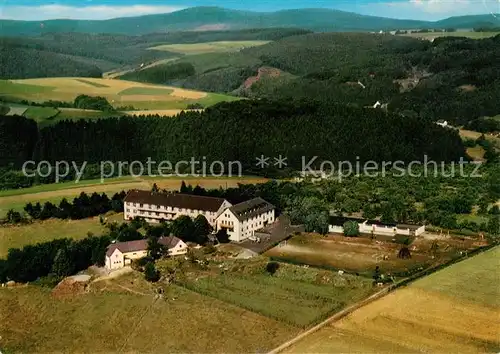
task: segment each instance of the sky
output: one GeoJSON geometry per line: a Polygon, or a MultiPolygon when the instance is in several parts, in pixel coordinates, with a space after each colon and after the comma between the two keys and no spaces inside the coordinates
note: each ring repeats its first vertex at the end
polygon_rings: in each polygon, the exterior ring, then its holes
{"type": "MultiPolygon", "coordinates": [[[[233,9],[259,11],[264,12],[296,8],[330,8],[370,15],[404,19],[428,20],[432,21],[454,16],[480,14],[500,14],[500,0],[0,0],[0,19],[30,20],[65,19],[104,19],[162,13],[167,13],[195,6],[218,6],[233,9]]],[[[496,15],[496,19],[500,22],[500,16],[496,15]]]]}

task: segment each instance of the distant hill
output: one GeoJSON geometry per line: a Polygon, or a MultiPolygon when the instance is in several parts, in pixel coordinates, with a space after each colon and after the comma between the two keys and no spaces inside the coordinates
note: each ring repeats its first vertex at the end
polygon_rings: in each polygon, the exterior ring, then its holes
{"type": "Polygon", "coordinates": [[[92,20],[63,20],[35,21],[20,21],[4,20],[0,21],[0,32],[5,36],[15,36],[24,35],[30,36],[53,32],[111,33],[118,34],[136,35],[159,32],[202,30],[229,30],[255,28],[294,27],[318,31],[373,31],[397,29],[464,27],[468,28],[473,27],[484,26],[490,23],[498,27],[498,22],[492,15],[471,16],[452,18],[443,21],[433,22],[394,19],[370,16],[330,9],[308,9],[286,10],[267,13],[231,10],[217,7],[194,7],[171,13],[96,21],[92,20]]]}
{"type": "Polygon", "coordinates": [[[49,33],[32,37],[0,37],[0,78],[7,79],[14,79],[45,77],[85,76],[100,77],[102,72],[109,71],[120,68],[134,68],[161,60],[181,57],[182,54],[165,51],[148,50],[148,48],[162,44],[184,44],[220,41],[238,41],[257,40],[272,41],[296,35],[310,33],[310,31],[292,28],[271,28],[269,29],[251,29],[234,31],[184,32],[178,32],[137,36],[132,36],[112,34],[62,33],[49,33]]]}
{"type": "Polygon", "coordinates": [[[389,34],[349,33],[314,33],[289,37],[260,46],[245,49],[237,53],[213,53],[189,56],[155,67],[128,73],[124,78],[131,80],[168,84],[193,89],[214,92],[229,92],[247,97],[293,99],[308,98],[360,107],[373,107],[377,101],[388,104],[388,109],[409,116],[419,116],[431,120],[445,119],[458,125],[483,116],[496,116],[500,111],[500,102],[494,98],[500,96],[500,35],[478,40],[456,37],[437,38],[433,42],[389,34]]]}

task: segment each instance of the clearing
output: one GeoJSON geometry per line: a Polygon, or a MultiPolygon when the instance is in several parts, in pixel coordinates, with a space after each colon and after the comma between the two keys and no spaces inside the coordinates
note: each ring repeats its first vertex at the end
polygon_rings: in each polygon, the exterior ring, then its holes
{"type": "Polygon", "coordinates": [[[498,352],[500,348],[500,295],[498,265],[500,257],[500,246],[432,274],[355,311],[347,317],[330,324],[307,336],[283,352],[292,353],[373,352],[440,352],[444,353],[489,352],[498,352]]]}
{"type": "MultiPolygon", "coordinates": [[[[13,248],[21,248],[27,245],[50,241],[56,239],[67,238],[71,238],[76,240],[85,238],[89,232],[99,236],[105,231],[105,227],[100,224],[98,217],[80,220],[66,220],[52,219],[44,221],[39,221],[24,225],[10,225],[0,226],[0,259],[7,256],[8,249],[13,248]]],[[[123,214],[119,213],[107,218],[111,221],[117,221],[119,222],[123,220],[123,214]]]]}
{"type": "Polygon", "coordinates": [[[150,50],[156,50],[165,51],[187,55],[192,55],[210,53],[217,53],[234,52],[251,47],[260,46],[269,43],[269,41],[260,41],[227,41],[209,42],[189,44],[176,44],[162,45],[150,48],[150,50]]]}
{"type": "Polygon", "coordinates": [[[460,251],[473,249],[486,243],[472,239],[447,238],[443,240],[436,241],[437,249],[434,254],[431,250],[433,242],[430,238],[420,237],[414,240],[409,247],[412,257],[408,259],[401,259],[397,257],[399,250],[404,246],[400,243],[391,242],[391,237],[386,238],[378,236],[378,240],[372,240],[368,237],[347,237],[332,234],[325,237],[317,235],[303,234],[294,237],[286,242],[273,248],[264,254],[278,260],[347,271],[353,273],[357,273],[368,277],[372,276],[376,266],[380,267],[381,272],[404,277],[407,272],[412,272],[420,268],[426,268],[434,264],[442,263],[459,255],[460,251]]]}
{"type": "Polygon", "coordinates": [[[51,100],[68,102],[72,102],[80,94],[105,97],[114,107],[131,106],[139,110],[154,109],[186,109],[189,104],[199,103],[206,107],[224,101],[234,101],[240,98],[219,94],[215,94],[166,86],[139,83],[130,81],[112,79],[80,78],[43,78],[39,79],[14,80],[8,81],[0,80],[0,97],[15,99],[23,99],[36,102],[42,102],[51,100]]]}

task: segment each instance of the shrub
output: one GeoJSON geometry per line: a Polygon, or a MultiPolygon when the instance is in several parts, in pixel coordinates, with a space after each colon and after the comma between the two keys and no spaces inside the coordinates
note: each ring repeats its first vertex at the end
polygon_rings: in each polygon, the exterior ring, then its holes
{"type": "Polygon", "coordinates": [[[132,261],[131,264],[131,268],[134,270],[141,272],[145,272],[145,268],[146,266],[154,261],[152,258],[148,257],[144,257],[144,258],[137,259],[132,261]]]}
{"type": "Polygon", "coordinates": [[[269,274],[274,275],[279,268],[279,263],[275,262],[268,262],[266,266],[266,270],[269,274]]]}
{"type": "Polygon", "coordinates": [[[407,259],[411,258],[411,253],[408,247],[402,247],[398,254],[398,258],[405,259],[407,259]]]}
{"type": "Polygon", "coordinates": [[[205,107],[202,104],[198,103],[187,104],[187,109],[202,109],[205,107]]]}
{"type": "Polygon", "coordinates": [[[145,279],[150,282],[157,282],[160,278],[160,273],[156,268],[153,262],[148,262],[145,268],[145,279]]]}
{"type": "Polygon", "coordinates": [[[359,225],[357,222],[353,221],[348,221],[344,223],[343,227],[344,231],[344,235],[347,236],[351,237],[358,236],[359,234],[359,225]]]}
{"type": "Polygon", "coordinates": [[[80,95],[74,99],[74,108],[86,109],[90,109],[104,111],[114,111],[114,109],[110,103],[108,102],[106,98],[102,97],[94,97],[86,95],[80,95]]]}
{"type": "Polygon", "coordinates": [[[216,252],[216,248],[211,244],[210,244],[205,247],[204,246],[203,252],[206,254],[211,254],[216,252]]]}

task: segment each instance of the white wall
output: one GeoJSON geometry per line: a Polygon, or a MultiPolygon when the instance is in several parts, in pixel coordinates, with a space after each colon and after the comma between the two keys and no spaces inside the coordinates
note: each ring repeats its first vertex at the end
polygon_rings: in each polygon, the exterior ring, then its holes
{"type": "Polygon", "coordinates": [[[339,233],[343,234],[344,232],[343,226],[331,225],[329,225],[329,233],[339,233]]]}
{"type": "Polygon", "coordinates": [[[228,230],[228,234],[231,241],[238,242],[242,240],[242,226],[240,222],[234,214],[227,208],[223,213],[220,214],[216,220],[216,231],[220,230],[224,228],[232,227],[232,231],[228,230]]]}
{"type": "MultiPolygon", "coordinates": [[[[400,235],[407,235],[407,236],[411,235],[410,229],[402,229],[400,228],[377,225],[366,224],[366,222],[362,223],[358,223],[360,233],[372,234],[372,230],[375,235],[391,236],[400,235]]],[[[343,226],[333,225],[329,225],[329,233],[344,233],[343,226]]],[[[416,236],[420,235],[425,232],[425,225],[418,228],[415,232],[416,236]]]]}
{"type": "Polygon", "coordinates": [[[231,241],[240,242],[254,236],[255,231],[275,222],[275,211],[274,209],[265,213],[260,214],[250,219],[241,221],[228,209],[217,218],[216,226],[216,230],[219,230],[224,227],[231,226],[233,227],[233,231],[227,231],[231,241]]]}
{"type": "Polygon", "coordinates": [[[109,256],[106,255],[106,268],[111,269],[117,269],[125,267],[123,254],[118,249],[114,249],[116,250],[109,256]]]}
{"type": "Polygon", "coordinates": [[[170,249],[169,248],[168,254],[173,256],[177,255],[186,254],[188,250],[188,248],[187,244],[182,241],[179,241],[176,246],[170,249]]]}
{"type": "MultiPolygon", "coordinates": [[[[216,218],[219,212],[222,208],[222,205],[218,212],[214,212],[201,210],[183,209],[183,208],[159,206],[146,204],[142,204],[142,206],[138,203],[132,203],[126,202],[124,205],[124,220],[130,220],[137,216],[144,218],[148,223],[158,223],[163,219],[167,221],[175,219],[182,215],[188,216],[194,219],[200,214],[204,215],[212,227],[214,227],[216,218]]],[[[227,201],[228,208],[231,204],[227,201]]],[[[223,205],[226,203],[226,200],[223,205]]]]}

